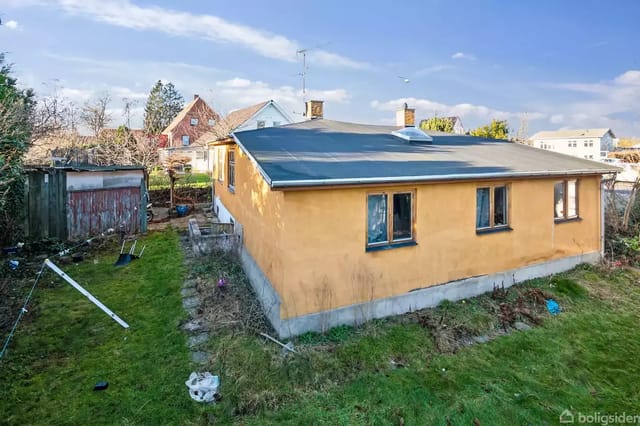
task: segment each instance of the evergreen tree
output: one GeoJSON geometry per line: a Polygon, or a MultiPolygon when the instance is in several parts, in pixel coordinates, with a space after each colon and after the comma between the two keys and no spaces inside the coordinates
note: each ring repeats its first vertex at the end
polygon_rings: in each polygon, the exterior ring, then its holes
{"type": "Polygon", "coordinates": [[[178,92],[172,83],[163,84],[159,79],[152,88],[149,94],[145,108],[144,127],[145,132],[149,134],[159,134],[165,129],[182,109],[184,105],[184,99],[178,92]]]}
{"type": "Polygon", "coordinates": [[[11,76],[11,66],[6,64],[4,55],[0,53],[0,230],[0,244],[11,243],[19,235],[24,212],[24,185],[23,158],[29,148],[33,130],[34,112],[36,104],[33,91],[29,89],[19,89],[15,78],[11,76]]]}

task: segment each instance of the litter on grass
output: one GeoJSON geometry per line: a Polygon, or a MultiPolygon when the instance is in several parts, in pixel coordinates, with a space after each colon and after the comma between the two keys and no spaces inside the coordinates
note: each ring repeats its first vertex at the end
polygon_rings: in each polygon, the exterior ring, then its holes
{"type": "Polygon", "coordinates": [[[561,309],[558,303],[553,299],[547,299],[546,302],[547,309],[551,315],[556,315],[560,313],[561,309]]]}
{"type": "Polygon", "coordinates": [[[192,372],[185,384],[189,389],[189,394],[192,399],[199,402],[215,403],[218,398],[217,392],[220,384],[219,377],[215,376],[208,372],[200,373],[192,372]]]}

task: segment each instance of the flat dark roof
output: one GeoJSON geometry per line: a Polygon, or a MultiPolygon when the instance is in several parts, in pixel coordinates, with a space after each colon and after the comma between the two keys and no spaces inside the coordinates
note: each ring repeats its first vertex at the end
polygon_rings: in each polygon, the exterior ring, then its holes
{"type": "Polygon", "coordinates": [[[317,119],[289,125],[233,133],[239,145],[257,164],[262,174],[272,188],[288,188],[325,185],[391,183],[465,179],[482,179],[536,176],[559,176],[614,173],[620,170],[616,167],[507,141],[426,131],[433,139],[432,143],[410,143],[390,134],[399,127],[356,124],[322,119],[317,119]]]}

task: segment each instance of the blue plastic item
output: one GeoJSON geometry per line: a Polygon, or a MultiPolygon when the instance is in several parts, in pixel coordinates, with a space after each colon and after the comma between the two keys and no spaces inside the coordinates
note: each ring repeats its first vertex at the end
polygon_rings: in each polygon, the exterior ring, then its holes
{"type": "Polygon", "coordinates": [[[181,217],[186,215],[188,213],[189,207],[186,205],[176,205],[176,209],[177,215],[181,217]]]}
{"type": "Polygon", "coordinates": [[[561,309],[559,305],[556,301],[552,299],[547,299],[546,304],[547,308],[550,314],[555,315],[559,314],[561,311],[561,309]]]}

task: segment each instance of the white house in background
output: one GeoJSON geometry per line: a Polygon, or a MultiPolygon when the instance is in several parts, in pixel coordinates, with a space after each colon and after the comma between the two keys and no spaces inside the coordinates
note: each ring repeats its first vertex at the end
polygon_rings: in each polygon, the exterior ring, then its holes
{"type": "Polygon", "coordinates": [[[542,131],[535,134],[529,139],[534,147],[557,152],[581,158],[598,161],[607,157],[608,152],[613,150],[617,144],[618,140],[612,130],[607,128],[601,128],[599,129],[572,129],[552,131],[542,131]]]}
{"type": "Polygon", "coordinates": [[[445,117],[452,122],[453,126],[453,132],[454,134],[463,135],[465,134],[465,129],[463,125],[460,117],[456,116],[453,116],[449,117],[445,117]]]}
{"type": "Polygon", "coordinates": [[[272,127],[288,124],[293,122],[286,112],[273,100],[269,100],[255,105],[230,112],[226,117],[219,119],[215,126],[198,138],[197,143],[201,145],[205,145],[211,142],[228,138],[232,132],[272,127]]]}

